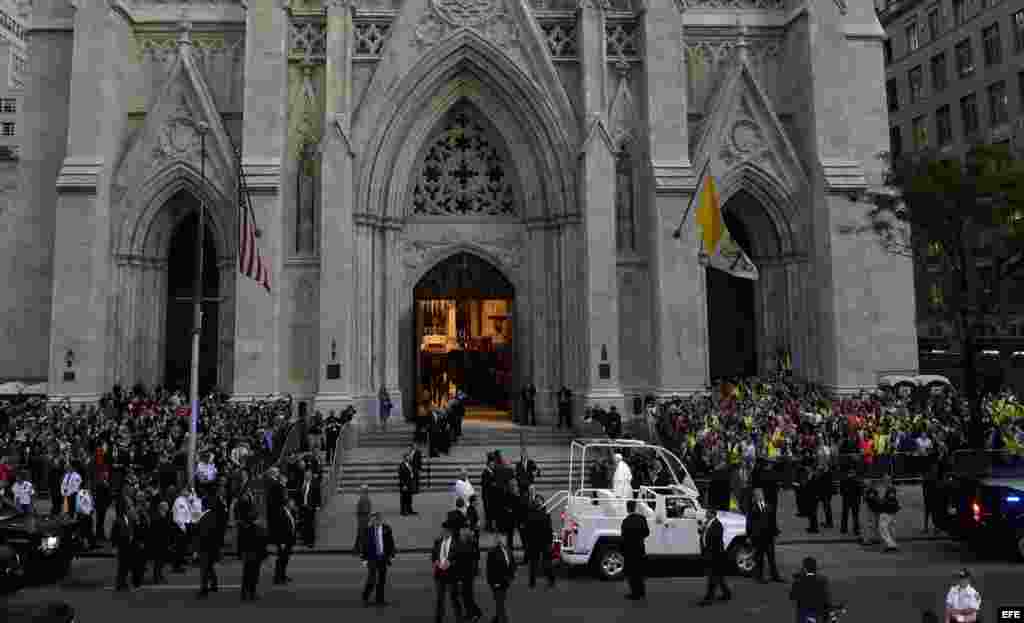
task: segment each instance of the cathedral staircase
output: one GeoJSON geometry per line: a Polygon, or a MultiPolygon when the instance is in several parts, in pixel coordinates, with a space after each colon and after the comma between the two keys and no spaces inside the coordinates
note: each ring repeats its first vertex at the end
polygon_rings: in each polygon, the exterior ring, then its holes
{"type": "MultiPolygon", "coordinates": [[[[466,420],[463,425],[463,436],[451,449],[450,454],[434,458],[429,457],[425,448],[420,448],[424,455],[424,464],[421,476],[421,492],[441,492],[449,490],[463,468],[468,469],[472,484],[479,486],[480,475],[485,467],[487,452],[500,449],[505,459],[513,462],[519,459],[521,444],[525,445],[529,457],[536,462],[542,472],[536,484],[541,492],[567,488],[569,475],[569,445],[575,435],[569,431],[553,429],[549,426],[523,427],[493,421],[483,422],[466,420]]],[[[364,484],[373,492],[398,492],[397,469],[402,457],[413,437],[412,426],[402,425],[395,429],[360,434],[358,446],[348,451],[343,459],[338,486],[338,492],[354,493],[364,484]]]]}

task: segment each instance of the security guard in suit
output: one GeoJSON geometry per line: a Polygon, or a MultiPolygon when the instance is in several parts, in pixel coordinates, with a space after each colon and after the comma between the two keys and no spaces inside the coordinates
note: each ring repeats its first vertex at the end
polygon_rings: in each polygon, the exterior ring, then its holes
{"type": "Polygon", "coordinates": [[[278,534],[275,538],[278,548],[275,569],[274,584],[280,585],[292,582],[292,578],[287,575],[287,568],[292,552],[297,540],[297,506],[294,500],[290,500],[286,507],[282,511],[282,518],[278,534]]]}
{"type": "Polygon", "coordinates": [[[621,524],[621,533],[623,541],[623,553],[625,560],[625,571],[630,590],[626,598],[632,600],[640,600],[645,599],[646,595],[644,580],[646,572],[646,556],[645,539],[651,534],[645,517],[637,512],[635,500],[629,500],[626,504],[628,514],[621,524]]]}
{"type": "Polygon", "coordinates": [[[724,545],[724,531],[721,522],[717,517],[717,511],[709,507],[706,512],[706,521],[703,534],[702,543],[705,560],[707,567],[707,590],[704,598],[700,603],[702,607],[713,603],[716,587],[721,587],[722,601],[727,601],[732,598],[732,594],[725,582],[724,576],[728,564],[728,560],[724,545]]]}
{"type": "Polygon", "coordinates": [[[749,512],[746,517],[747,527],[747,533],[756,549],[755,554],[756,566],[755,575],[760,583],[764,583],[764,565],[766,557],[773,582],[786,582],[779,573],[776,561],[775,546],[775,540],[779,533],[775,512],[765,502],[763,490],[755,489],[753,493],[753,501],[749,512]]]}

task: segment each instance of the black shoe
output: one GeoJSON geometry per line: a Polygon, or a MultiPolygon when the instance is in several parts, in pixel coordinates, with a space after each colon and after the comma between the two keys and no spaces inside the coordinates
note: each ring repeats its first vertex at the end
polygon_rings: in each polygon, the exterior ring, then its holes
{"type": "Polygon", "coordinates": [[[807,531],[807,533],[812,534],[818,534],[820,531],[821,530],[808,528],[807,531]]]}
{"type": "Polygon", "coordinates": [[[219,592],[219,588],[217,585],[213,585],[209,590],[209,592],[219,592]]]}
{"type": "Polygon", "coordinates": [[[721,601],[729,601],[732,599],[732,595],[731,593],[720,597],[721,601]]]}
{"type": "Polygon", "coordinates": [[[705,598],[698,602],[698,606],[704,607],[709,606],[713,604],[713,600],[705,598]]]}
{"type": "Polygon", "coordinates": [[[847,534],[848,531],[844,529],[840,529],[839,533],[844,535],[847,534]]]}
{"type": "Polygon", "coordinates": [[[200,599],[205,599],[209,596],[209,591],[205,590],[200,590],[197,594],[197,598],[200,599]]]}
{"type": "Polygon", "coordinates": [[[380,606],[387,606],[391,603],[385,600],[377,600],[376,602],[375,600],[375,605],[380,606]]]}

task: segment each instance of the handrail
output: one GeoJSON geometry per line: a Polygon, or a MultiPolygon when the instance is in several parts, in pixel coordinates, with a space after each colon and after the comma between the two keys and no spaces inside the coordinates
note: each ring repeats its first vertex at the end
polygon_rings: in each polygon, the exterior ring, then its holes
{"type": "Polygon", "coordinates": [[[338,489],[338,484],[341,480],[344,449],[349,445],[353,431],[352,422],[345,422],[341,427],[335,446],[332,458],[332,463],[329,476],[325,484],[328,488],[326,494],[323,499],[335,494],[338,489]]]}
{"type": "Polygon", "coordinates": [[[545,502],[543,507],[545,512],[549,513],[556,508],[567,502],[569,497],[569,490],[561,490],[551,495],[545,502]]]}

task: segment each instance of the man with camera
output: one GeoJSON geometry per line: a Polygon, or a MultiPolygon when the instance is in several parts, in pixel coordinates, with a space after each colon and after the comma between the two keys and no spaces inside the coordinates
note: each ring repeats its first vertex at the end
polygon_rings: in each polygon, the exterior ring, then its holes
{"type": "Polygon", "coordinates": [[[825,623],[831,603],[831,597],[828,582],[826,578],[817,574],[817,564],[815,559],[807,556],[803,561],[802,570],[794,575],[794,582],[790,594],[790,599],[796,603],[796,623],[825,623]]]}

